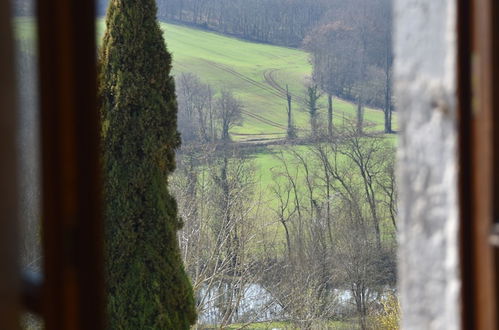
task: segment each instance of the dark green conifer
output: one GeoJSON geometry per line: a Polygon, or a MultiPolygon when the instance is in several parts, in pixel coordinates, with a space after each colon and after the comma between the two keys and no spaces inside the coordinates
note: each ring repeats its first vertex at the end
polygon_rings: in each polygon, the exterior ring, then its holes
{"type": "Polygon", "coordinates": [[[186,329],[197,320],[191,284],[184,270],[177,239],[177,232],[182,225],[177,213],[176,202],[168,191],[167,182],[168,176],[175,168],[174,150],[179,146],[180,138],[177,129],[177,109],[174,82],[170,75],[171,57],[166,48],[162,33],[156,20],[157,7],[154,0],[111,0],[106,18],[106,31],[100,55],[100,93],[102,105],[103,164],[105,173],[106,216],[106,243],[109,325],[110,329],[186,329]]]}

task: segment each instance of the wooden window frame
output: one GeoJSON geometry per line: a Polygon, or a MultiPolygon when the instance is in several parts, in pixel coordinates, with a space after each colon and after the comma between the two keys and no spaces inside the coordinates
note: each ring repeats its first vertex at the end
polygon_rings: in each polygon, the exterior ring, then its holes
{"type": "Polygon", "coordinates": [[[459,42],[458,71],[458,90],[460,123],[459,127],[460,135],[460,178],[461,182],[460,197],[461,219],[461,266],[463,282],[462,293],[462,319],[463,329],[499,329],[498,318],[498,288],[499,264],[497,244],[499,232],[494,224],[499,218],[499,173],[493,170],[499,168],[499,48],[499,24],[497,19],[499,12],[499,3],[495,0],[459,0],[458,5],[458,38],[459,42]]]}
{"type": "Polygon", "coordinates": [[[47,330],[70,330],[105,329],[105,302],[103,255],[103,229],[101,213],[101,204],[99,150],[99,129],[97,103],[95,24],[95,1],[67,0],[37,0],[38,63],[39,67],[42,165],[42,217],[43,281],[38,283],[26,278],[22,288],[17,244],[18,205],[17,182],[17,141],[15,72],[10,0],[1,0],[0,5],[0,78],[0,153],[2,157],[0,164],[0,208],[3,218],[0,224],[0,329],[18,329],[22,309],[40,314],[47,330]]]}
{"type": "Polygon", "coordinates": [[[99,148],[100,133],[98,121],[97,99],[95,23],[95,1],[69,0],[38,0],[38,27],[40,79],[40,98],[42,145],[42,181],[44,277],[43,296],[41,308],[46,328],[51,330],[104,329],[105,301],[103,258],[103,229],[101,211],[99,148]]]}
{"type": "Polygon", "coordinates": [[[0,298],[0,329],[17,329],[20,315],[19,281],[18,246],[17,240],[18,234],[18,199],[16,175],[18,167],[17,162],[16,129],[17,125],[16,98],[14,63],[14,53],[11,19],[9,1],[0,1],[0,153],[1,157],[0,166],[0,298]]]}

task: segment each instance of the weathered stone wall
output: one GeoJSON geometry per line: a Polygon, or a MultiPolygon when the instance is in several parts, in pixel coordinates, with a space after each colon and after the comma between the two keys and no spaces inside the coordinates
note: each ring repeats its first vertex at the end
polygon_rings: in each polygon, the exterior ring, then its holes
{"type": "Polygon", "coordinates": [[[400,131],[398,176],[400,192],[399,284],[403,314],[402,329],[460,329],[460,313],[459,300],[460,288],[458,242],[457,157],[456,80],[456,0],[396,0],[395,5],[395,88],[399,113],[400,131]]]}

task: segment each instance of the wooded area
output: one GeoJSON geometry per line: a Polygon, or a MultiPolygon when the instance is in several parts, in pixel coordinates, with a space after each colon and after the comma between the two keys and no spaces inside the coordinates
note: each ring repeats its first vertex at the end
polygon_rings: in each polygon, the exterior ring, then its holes
{"type": "Polygon", "coordinates": [[[172,185],[185,226],[180,239],[183,256],[197,296],[201,324],[217,324],[225,326],[235,323],[255,322],[265,320],[286,320],[301,329],[311,329],[318,326],[326,327],[333,321],[358,320],[360,328],[367,329],[377,324],[376,315],[387,311],[381,306],[395,294],[396,270],[396,187],[394,177],[394,146],[382,136],[357,134],[356,124],[352,122],[349,130],[336,135],[331,141],[303,146],[290,145],[273,154],[277,165],[272,168],[270,182],[262,182],[260,178],[263,174],[252,159],[256,151],[236,145],[205,144],[184,146],[179,154],[178,170],[174,177],[172,185]]]}

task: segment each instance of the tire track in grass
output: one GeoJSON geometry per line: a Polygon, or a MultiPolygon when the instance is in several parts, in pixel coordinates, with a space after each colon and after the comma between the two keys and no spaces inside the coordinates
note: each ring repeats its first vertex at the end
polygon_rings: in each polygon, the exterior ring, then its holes
{"type": "MultiPolygon", "coordinates": [[[[235,76],[245,81],[254,86],[262,89],[268,92],[277,97],[282,98],[282,95],[271,88],[265,84],[257,81],[240,73],[229,67],[225,65],[210,61],[206,60],[204,61],[215,67],[226,72],[235,76]]],[[[270,126],[282,129],[287,130],[287,126],[277,122],[271,120],[262,116],[246,110],[242,110],[242,113],[256,120],[266,124],[270,126]]]]}
{"type": "MultiPolygon", "coordinates": [[[[287,92],[277,81],[274,76],[275,71],[276,72],[280,70],[275,68],[268,69],[263,72],[263,76],[266,84],[257,81],[236,71],[231,67],[218,63],[206,60],[204,61],[214,66],[245,81],[254,86],[260,88],[285,101],[287,101],[287,92]]],[[[287,126],[275,122],[259,115],[247,111],[243,111],[243,113],[257,120],[265,123],[271,126],[287,130],[287,126]]],[[[307,107],[307,99],[294,93],[290,93],[293,98],[302,106],[307,107]]],[[[344,110],[340,113],[336,110],[335,115],[343,120],[350,120],[352,117],[344,113],[344,110]]],[[[294,127],[299,131],[306,132],[310,132],[310,130],[298,127],[294,127]]],[[[375,124],[370,121],[366,121],[366,123],[375,124]]],[[[341,100],[350,103],[348,101],[340,99],[341,100]]]]}
{"type": "MultiPolygon", "coordinates": [[[[279,92],[284,99],[287,100],[287,91],[281,86],[279,84],[276,80],[273,75],[276,71],[280,71],[277,69],[266,69],[263,74],[265,81],[274,89],[279,92]]],[[[306,106],[306,99],[293,93],[290,93],[291,96],[298,101],[301,105],[306,106]]]]}
{"type": "MultiPolygon", "coordinates": [[[[264,117],[244,110],[242,112],[247,115],[257,120],[265,123],[271,126],[285,130],[287,130],[287,125],[285,125],[275,122],[264,117]]],[[[310,130],[298,127],[296,127],[294,128],[299,131],[307,132],[310,130]]]]}
{"type": "Polygon", "coordinates": [[[241,136],[255,136],[272,135],[284,135],[287,133],[281,132],[273,132],[271,133],[231,133],[232,135],[241,136]]]}
{"type": "MultiPolygon", "coordinates": [[[[265,90],[270,93],[284,100],[285,101],[287,99],[285,91],[283,92],[266,84],[257,81],[240,73],[229,67],[225,65],[209,61],[208,62],[212,65],[226,72],[238,77],[243,80],[255,86],[265,90]]],[[[243,113],[258,120],[267,124],[271,126],[287,130],[287,126],[276,122],[251,112],[243,110],[243,113]]],[[[299,130],[303,130],[305,129],[297,128],[299,130]]],[[[272,70],[277,70],[276,68],[272,70]]],[[[277,87],[279,85],[276,83],[277,87]]]]}
{"type": "Polygon", "coordinates": [[[282,129],[286,130],[287,128],[286,126],[268,119],[266,118],[246,110],[242,110],[242,113],[256,120],[266,124],[273,127],[282,129]]]}
{"type": "Polygon", "coordinates": [[[273,88],[264,83],[259,82],[247,76],[236,71],[232,68],[228,66],[218,63],[207,60],[203,60],[213,66],[217,68],[235,76],[246,82],[267,92],[277,97],[282,98],[284,96],[273,88]]]}

